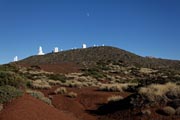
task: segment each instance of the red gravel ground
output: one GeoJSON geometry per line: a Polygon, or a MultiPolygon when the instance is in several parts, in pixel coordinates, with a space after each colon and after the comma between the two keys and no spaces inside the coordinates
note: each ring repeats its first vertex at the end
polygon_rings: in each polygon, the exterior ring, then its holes
{"type": "Polygon", "coordinates": [[[74,91],[73,92],[77,93],[77,98],[70,98],[64,95],[59,95],[61,94],[56,95],[52,94],[53,92],[57,87],[57,86],[49,90],[42,90],[42,91],[45,95],[46,96],[50,95],[53,97],[52,100],[52,104],[58,109],[62,111],[67,111],[65,112],[70,113],[77,117],[78,119],[83,120],[97,120],[99,116],[97,115],[93,115],[88,112],[88,111],[95,110],[102,104],[105,103],[107,103],[107,99],[109,96],[116,95],[120,95],[124,97],[128,96],[130,94],[128,93],[110,92],[97,91],[97,88],[90,87],[88,88],[80,88],[82,89],[74,88],[67,88],[68,92],[74,91]]]}
{"type": "Polygon", "coordinates": [[[4,110],[0,113],[0,120],[78,120],[71,115],[58,110],[55,108],[46,104],[43,102],[32,97],[28,95],[24,95],[24,96],[15,100],[14,100],[6,106],[4,110]]]}
{"type": "MultiPolygon", "coordinates": [[[[132,93],[124,92],[111,92],[97,91],[97,88],[90,87],[88,88],[67,88],[68,93],[72,91],[78,94],[76,98],[70,98],[65,95],[61,95],[59,94],[57,95],[53,93],[56,88],[61,87],[59,86],[55,86],[51,89],[45,90],[41,90],[45,95],[46,97],[51,96],[52,100],[52,104],[54,107],[48,105],[43,102],[32,97],[26,94],[22,97],[12,101],[12,102],[7,104],[2,112],[0,112],[0,120],[180,120],[178,116],[166,116],[156,113],[156,110],[161,106],[155,106],[155,108],[145,108],[151,111],[151,115],[150,116],[144,115],[138,115],[138,114],[140,110],[138,107],[136,110],[131,111],[130,109],[118,110],[112,113],[102,114],[103,115],[91,113],[93,112],[91,111],[97,111],[98,108],[102,105],[106,105],[107,103],[107,98],[113,95],[120,95],[124,97],[125,98],[131,94],[132,93]]],[[[116,105],[120,107],[120,108],[124,106],[119,106],[119,104],[116,105]]],[[[107,108],[110,109],[111,105],[107,108]]]]}

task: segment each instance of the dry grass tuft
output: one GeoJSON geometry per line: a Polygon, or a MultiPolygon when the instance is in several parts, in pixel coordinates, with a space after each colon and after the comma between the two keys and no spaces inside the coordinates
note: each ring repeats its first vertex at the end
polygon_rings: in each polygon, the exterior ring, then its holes
{"type": "Polygon", "coordinates": [[[40,89],[50,89],[51,87],[47,81],[43,80],[37,80],[33,81],[31,85],[33,87],[31,88],[40,89]]]}
{"type": "Polygon", "coordinates": [[[57,88],[54,92],[56,94],[66,94],[67,92],[66,88],[64,87],[59,87],[61,88],[57,88]]]}
{"type": "Polygon", "coordinates": [[[166,100],[168,99],[167,95],[168,96],[180,97],[180,87],[174,83],[167,83],[165,84],[153,84],[146,87],[144,87],[140,88],[139,93],[140,94],[144,96],[150,101],[157,101],[166,100]]]}
{"type": "Polygon", "coordinates": [[[45,97],[43,93],[39,91],[30,90],[26,90],[26,94],[27,93],[36,98],[50,105],[52,105],[51,100],[49,98],[45,97]]]}
{"type": "Polygon", "coordinates": [[[63,83],[60,81],[50,80],[46,81],[51,85],[61,85],[63,83]]]}
{"type": "Polygon", "coordinates": [[[100,85],[99,90],[104,91],[109,91],[118,92],[122,92],[128,88],[128,84],[101,84],[101,87],[100,85]]]}
{"type": "Polygon", "coordinates": [[[115,102],[123,99],[123,97],[119,95],[115,95],[113,96],[112,96],[107,99],[108,103],[113,102],[115,102]]]}
{"type": "Polygon", "coordinates": [[[73,92],[69,92],[67,95],[67,97],[74,98],[78,97],[77,96],[77,93],[73,92]]]}

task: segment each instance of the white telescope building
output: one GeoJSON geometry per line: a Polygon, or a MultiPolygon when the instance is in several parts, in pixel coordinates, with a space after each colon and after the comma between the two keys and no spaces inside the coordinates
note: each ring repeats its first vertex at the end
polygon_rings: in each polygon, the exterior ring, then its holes
{"type": "Polygon", "coordinates": [[[41,45],[39,48],[38,55],[44,55],[41,45]]]}

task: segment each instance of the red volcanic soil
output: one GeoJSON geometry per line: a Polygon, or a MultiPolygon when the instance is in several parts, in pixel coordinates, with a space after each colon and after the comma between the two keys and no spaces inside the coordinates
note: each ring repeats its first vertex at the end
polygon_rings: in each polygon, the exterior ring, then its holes
{"type": "MultiPolygon", "coordinates": [[[[65,63],[53,64],[45,64],[35,65],[41,68],[39,69],[41,69],[48,72],[59,73],[70,73],[79,72],[80,70],[80,68],[77,64],[68,62],[63,62],[65,63]]],[[[17,64],[24,67],[29,67],[32,65],[25,64],[27,65],[23,64],[17,64]]]]}
{"type": "Polygon", "coordinates": [[[73,116],[58,110],[55,108],[46,104],[45,103],[30,96],[25,94],[23,97],[17,99],[12,101],[12,102],[8,104],[2,112],[0,112],[0,120],[76,120],[73,116]]]}
{"type": "Polygon", "coordinates": [[[26,94],[22,97],[12,101],[12,102],[8,104],[2,112],[0,112],[0,120],[180,120],[178,116],[167,116],[161,115],[156,112],[158,108],[163,107],[161,106],[155,106],[154,108],[150,107],[146,108],[141,108],[144,109],[142,110],[147,109],[151,111],[151,115],[143,115],[139,114],[141,109],[139,108],[131,109],[128,106],[128,98],[133,95],[135,95],[130,93],[124,92],[109,92],[97,91],[97,88],[92,87],[79,89],[79,88],[67,88],[68,93],[72,91],[78,94],[76,98],[70,98],[65,95],[57,94],[53,93],[56,88],[61,87],[59,86],[55,86],[51,89],[45,90],[41,90],[45,95],[46,97],[50,97],[52,101],[52,104],[54,107],[48,105],[26,94]],[[107,104],[107,98],[113,95],[120,95],[125,98],[121,101],[116,102],[111,104],[111,103],[107,104]]]}
{"type": "Polygon", "coordinates": [[[70,113],[77,117],[78,119],[83,120],[97,120],[99,116],[97,115],[93,115],[88,112],[88,111],[95,110],[102,104],[108,103],[107,102],[107,98],[113,95],[120,95],[125,97],[129,95],[129,93],[108,92],[98,91],[97,92],[97,88],[80,88],[82,89],[74,88],[67,88],[68,92],[74,91],[73,92],[77,93],[77,98],[70,98],[63,95],[57,94],[59,95],[52,94],[53,92],[57,87],[52,88],[54,89],[48,90],[42,90],[42,91],[45,95],[46,96],[51,95],[52,97],[52,103],[56,108],[60,110],[65,111],[68,113],[70,113]]]}
{"type": "Polygon", "coordinates": [[[60,73],[68,73],[79,72],[79,68],[76,64],[72,63],[64,63],[60,64],[51,64],[45,65],[47,64],[39,65],[41,68],[42,69],[45,71],[49,72],[60,73]]]}

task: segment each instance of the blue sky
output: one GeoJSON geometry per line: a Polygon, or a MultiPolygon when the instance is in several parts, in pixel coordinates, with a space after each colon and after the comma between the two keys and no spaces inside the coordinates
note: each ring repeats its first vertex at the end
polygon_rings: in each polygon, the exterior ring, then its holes
{"type": "Polygon", "coordinates": [[[17,55],[20,59],[37,54],[38,47],[41,45],[45,53],[52,51],[53,47],[58,47],[64,49],[70,49],[73,47],[81,47],[82,43],[86,43],[88,47],[96,44],[100,45],[104,44],[121,48],[143,56],[151,56],[170,59],[180,59],[180,0],[0,0],[0,64],[7,63],[13,60],[13,57],[17,55]]]}

